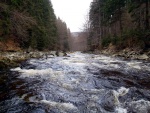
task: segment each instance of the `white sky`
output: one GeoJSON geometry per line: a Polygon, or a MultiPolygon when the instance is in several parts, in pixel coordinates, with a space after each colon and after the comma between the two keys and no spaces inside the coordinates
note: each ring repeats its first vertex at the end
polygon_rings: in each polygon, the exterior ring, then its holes
{"type": "Polygon", "coordinates": [[[71,32],[76,32],[81,31],[83,24],[85,20],[85,18],[88,13],[89,8],[90,4],[93,1],[91,0],[51,0],[51,1],[53,5],[54,10],[57,17],[59,17],[64,21],[65,21],[68,27],[69,29],[70,27],[71,32]]]}

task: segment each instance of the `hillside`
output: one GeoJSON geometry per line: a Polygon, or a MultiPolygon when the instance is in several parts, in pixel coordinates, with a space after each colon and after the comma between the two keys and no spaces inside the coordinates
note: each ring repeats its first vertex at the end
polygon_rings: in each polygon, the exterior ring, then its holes
{"type": "Polygon", "coordinates": [[[53,8],[51,2],[52,1],[46,0],[19,0],[1,0],[0,3],[0,15],[1,13],[0,20],[0,45],[1,50],[13,50],[16,48],[25,49],[31,47],[31,48],[40,50],[47,49],[54,49],[56,48],[57,40],[57,36],[56,19],[53,8]],[[7,46],[3,47],[4,43],[7,46]]]}

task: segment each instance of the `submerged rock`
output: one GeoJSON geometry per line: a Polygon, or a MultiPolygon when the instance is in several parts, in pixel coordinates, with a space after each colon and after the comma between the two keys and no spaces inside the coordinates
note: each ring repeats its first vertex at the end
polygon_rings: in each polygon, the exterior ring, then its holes
{"type": "Polygon", "coordinates": [[[128,111],[134,113],[150,113],[150,102],[148,101],[143,100],[140,100],[136,101],[132,101],[131,103],[127,103],[128,111]]]}
{"type": "Polygon", "coordinates": [[[6,62],[5,64],[3,61],[0,61],[0,70],[2,70],[6,68],[7,68],[6,62]]]}
{"type": "Polygon", "coordinates": [[[109,112],[115,111],[116,108],[119,104],[120,106],[120,103],[118,99],[120,96],[123,96],[128,93],[129,89],[127,89],[123,87],[121,87],[118,91],[112,90],[108,91],[106,94],[107,95],[104,95],[100,103],[103,108],[107,111],[111,111],[109,112]]]}
{"type": "Polygon", "coordinates": [[[138,56],[138,59],[141,60],[147,60],[149,57],[145,54],[138,56]]]}
{"type": "Polygon", "coordinates": [[[12,60],[8,58],[4,58],[0,60],[0,70],[4,70],[8,68],[19,66],[19,63],[23,60],[18,59],[17,61],[16,59],[12,60]]]}
{"type": "Polygon", "coordinates": [[[42,108],[38,108],[36,109],[31,111],[31,113],[46,113],[45,110],[41,109],[42,108]]]}
{"type": "Polygon", "coordinates": [[[141,60],[150,60],[150,52],[148,51],[144,51],[140,49],[136,49],[126,48],[126,49],[118,51],[114,51],[106,49],[104,50],[102,50],[101,54],[110,55],[112,55],[114,57],[122,57],[126,59],[130,59],[141,60]]]}
{"type": "Polygon", "coordinates": [[[57,56],[64,57],[62,56],[67,56],[67,53],[65,52],[56,51],[55,55],[57,56]]]}

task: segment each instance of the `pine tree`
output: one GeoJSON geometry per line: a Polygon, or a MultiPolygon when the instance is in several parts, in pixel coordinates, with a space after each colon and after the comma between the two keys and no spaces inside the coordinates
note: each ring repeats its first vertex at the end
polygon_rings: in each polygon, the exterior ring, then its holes
{"type": "Polygon", "coordinates": [[[35,49],[39,49],[40,47],[40,50],[45,49],[54,49],[56,48],[57,40],[57,36],[56,19],[52,5],[51,1],[47,0],[1,0],[0,3],[0,11],[2,15],[2,18],[0,15],[0,37],[9,37],[9,35],[14,35],[12,36],[16,38],[13,40],[15,40],[19,43],[21,47],[26,48],[27,48],[30,46],[35,49]],[[4,27],[5,29],[3,30],[2,28],[4,27]]]}

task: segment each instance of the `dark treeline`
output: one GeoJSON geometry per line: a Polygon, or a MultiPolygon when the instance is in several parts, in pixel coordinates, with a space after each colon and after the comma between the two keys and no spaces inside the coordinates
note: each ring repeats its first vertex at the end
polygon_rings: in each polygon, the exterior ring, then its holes
{"type": "Polygon", "coordinates": [[[57,20],[57,26],[58,30],[57,28],[58,32],[58,43],[59,47],[58,48],[59,50],[66,51],[70,50],[69,43],[69,41],[71,37],[71,33],[69,28],[67,28],[67,26],[65,22],[63,22],[59,17],[57,20]]]}
{"type": "Polygon", "coordinates": [[[88,24],[89,27],[86,27],[85,30],[88,31],[88,43],[89,49],[100,49],[106,47],[108,47],[110,44],[115,46],[118,49],[131,48],[142,49],[146,49],[150,48],[150,22],[149,24],[150,18],[150,4],[149,0],[93,0],[90,7],[89,17],[88,24]]]}
{"type": "MultiPolygon", "coordinates": [[[[41,50],[48,49],[50,50],[59,49],[61,45],[58,44],[61,44],[59,40],[60,36],[58,32],[60,32],[59,27],[57,23],[59,22],[59,19],[57,20],[50,0],[1,0],[0,3],[0,42],[3,43],[7,42],[7,40],[13,40],[18,44],[20,48],[25,49],[29,48],[41,50]]],[[[63,45],[68,49],[67,41],[65,41],[63,45]]],[[[65,24],[64,23],[63,28],[67,29],[67,28],[65,24]]],[[[63,32],[67,32],[67,30],[66,31],[63,32]]]]}

